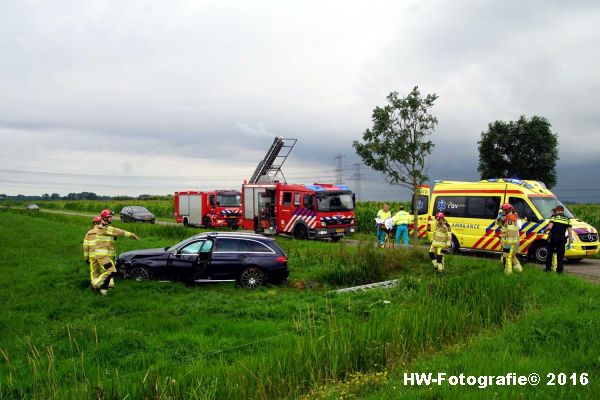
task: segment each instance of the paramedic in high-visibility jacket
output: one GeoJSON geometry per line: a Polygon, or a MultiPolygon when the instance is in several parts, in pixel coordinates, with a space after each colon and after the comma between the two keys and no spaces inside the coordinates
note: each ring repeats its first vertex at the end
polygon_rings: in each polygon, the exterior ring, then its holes
{"type": "Polygon", "coordinates": [[[520,225],[521,223],[516,212],[511,204],[506,203],[501,206],[501,210],[498,216],[497,223],[501,228],[501,234],[500,234],[502,249],[502,256],[505,274],[510,274],[514,271],[518,272],[522,272],[522,267],[517,257],[520,244],[520,225]]]}
{"type": "Polygon", "coordinates": [[[390,207],[388,204],[384,204],[382,209],[377,212],[376,219],[376,227],[377,227],[376,231],[378,243],[379,247],[383,247],[386,237],[386,231],[384,227],[385,220],[386,220],[392,217],[390,210],[389,212],[390,207]]]}
{"type": "Polygon", "coordinates": [[[101,212],[102,224],[100,224],[96,235],[95,252],[95,256],[98,261],[101,272],[91,285],[100,289],[100,293],[104,295],[108,292],[105,290],[109,287],[110,281],[116,274],[115,259],[116,252],[115,249],[115,237],[129,237],[138,240],[138,236],[133,233],[113,227],[111,226],[113,213],[110,209],[106,209],[101,212]]]}
{"type": "Polygon", "coordinates": [[[400,243],[400,238],[402,237],[404,247],[409,245],[408,229],[411,217],[409,213],[405,211],[404,206],[400,206],[398,211],[393,217],[393,221],[396,228],[395,242],[395,246],[398,247],[400,243]]]}
{"type": "Polygon", "coordinates": [[[429,255],[434,268],[438,272],[444,272],[444,256],[443,251],[451,247],[452,241],[451,227],[445,218],[445,214],[441,212],[435,213],[435,220],[433,230],[433,239],[429,251],[429,255]]]}
{"type": "Polygon", "coordinates": [[[552,217],[546,231],[549,231],[548,240],[548,251],[546,259],[546,272],[551,271],[552,263],[552,258],[556,252],[556,264],[557,262],[556,272],[561,273],[563,272],[564,263],[565,247],[572,248],[572,227],[570,219],[564,215],[564,207],[560,205],[555,208],[555,213],[552,217]]]}

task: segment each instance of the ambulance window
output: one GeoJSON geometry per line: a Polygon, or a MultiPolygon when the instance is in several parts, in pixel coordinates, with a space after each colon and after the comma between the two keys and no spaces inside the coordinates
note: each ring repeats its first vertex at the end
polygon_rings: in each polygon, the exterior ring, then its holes
{"type": "MultiPolygon", "coordinates": [[[[429,196],[423,195],[419,195],[417,201],[417,215],[422,215],[427,214],[428,210],[428,206],[429,196]]],[[[414,214],[413,206],[411,201],[411,206],[410,210],[411,214],[414,214]]]]}
{"type": "Polygon", "coordinates": [[[292,202],[292,193],[290,192],[284,192],[283,195],[283,205],[286,206],[291,206],[292,202]]]}
{"type": "Polygon", "coordinates": [[[444,196],[442,197],[436,197],[434,205],[433,214],[439,212],[443,212],[446,216],[453,217],[466,217],[466,198],[463,196],[444,196]]]}
{"type": "Polygon", "coordinates": [[[515,210],[518,214],[519,218],[524,219],[528,221],[534,222],[538,222],[539,220],[532,209],[527,203],[524,199],[519,198],[515,197],[511,197],[508,202],[513,206],[515,210]]]}
{"type": "Polygon", "coordinates": [[[498,211],[500,207],[500,197],[495,197],[474,196],[470,197],[467,197],[467,203],[468,217],[474,218],[487,219],[492,219],[496,218],[498,211]]]}
{"type": "Polygon", "coordinates": [[[294,193],[294,205],[296,206],[300,206],[300,202],[301,194],[299,193],[294,193]]]}
{"type": "Polygon", "coordinates": [[[304,207],[310,210],[314,210],[315,206],[314,204],[315,202],[314,196],[310,195],[304,195],[303,200],[304,207]]]}

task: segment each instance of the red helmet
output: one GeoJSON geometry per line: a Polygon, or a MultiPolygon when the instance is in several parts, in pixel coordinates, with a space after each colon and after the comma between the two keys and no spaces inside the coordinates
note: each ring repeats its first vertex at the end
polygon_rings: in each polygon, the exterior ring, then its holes
{"type": "Polygon", "coordinates": [[[445,214],[443,212],[439,212],[435,214],[435,218],[438,219],[445,219],[445,214]]]}
{"type": "Polygon", "coordinates": [[[99,216],[95,216],[93,219],[93,224],[96,225],[100,224],[102,222],[102,218],[99,216]]]}
{"type": "Polygon", "coordinates": [[[504,203],[504,205],[503,203],[501,207],[502,209],[503,210],[512,210],[512,205],[508,203],[504,203]]]}
{"type": "Polygon", "coordinates": [[[104,219],[104,218],[108,218],[110,216],[114,215],[114,212],[112,210],[108,209],[101,210],[100,217],[104,219]]]}

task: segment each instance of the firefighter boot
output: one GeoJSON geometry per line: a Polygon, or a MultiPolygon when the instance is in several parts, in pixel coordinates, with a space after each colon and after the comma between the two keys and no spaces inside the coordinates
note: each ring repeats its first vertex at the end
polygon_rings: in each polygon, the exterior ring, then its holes
{"type": "Polygon", "coordinates": [[[440,255],[437,255],[437,272],[439,273],[443,273],[444,271],[444,257],[442,254],[438,254],[440,255]]]}
{"type": "Polygon", "coordinates": [[[434,270],[437,270],[438,268],[437,258],[434,252],[430,251],[429,254],[434,270]]]}

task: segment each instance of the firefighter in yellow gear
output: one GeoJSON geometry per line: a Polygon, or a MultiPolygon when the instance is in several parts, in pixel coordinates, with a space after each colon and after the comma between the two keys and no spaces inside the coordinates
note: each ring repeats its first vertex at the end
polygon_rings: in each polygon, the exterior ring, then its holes
{"type": "Polygon", "coordinates": [[[402,235],[402,237],[404,246],[408,246],[409,242],[408,233],[408,229],[411,217],[409,213],[405,211],[404,206],[400,206],[399,210],[393,217],[393,222],[396,228],[395,241],[395,245],[397,248],[400,244],[400,239],[402,235]]]}
{"type": "Polygon", "coordinates": [[[111,279],[116,275],[115,258],[116,253],[115,248],[115,237],[129,237],[138,240],[138,236],[133,233],[120,229],[111,226],[113,213],[110,209],[106,209],[101,212],[102,223],[98,227],[98,231],[96,235],[95,250],[95,256],[100,268],[100,274],[92,281],[92,286],[99,289],[101,294],[106,294],[106,290],[109,286],[111,279]]]}
{"type": "MultiPolygon", "coordinates": [[[[96,258],[95,253],[96,236],[99,231],[99,227],[102,222],[102,218],[98,216],[93,218],[93,228],[87,232],[84,237],[83,246],[83,251],[84,259],[90,268],[90,280],[92,283],[92,289],[99,289],[93,287],[93,282],[100,274],[101,269],[99,264],[96,258]]],[[[114,280],[110,279],[109,288],[114,286],[114,280]]]]}
{"type": "Polygon", "coordinates": [[[522,266],[521,266],[517,256],[520,244],[520,230],[518,217],[514,209],[511,204],[506,203],[501,206],[501,210],[499,213],[497,222],[501,228],[501,234],[500,234],[502,249],[502,257],[505,274],[511,274],[513,269],[517,272],[522,272],[522,266]]]}
{"type": "Polygon", "coordinates": [[[429,251],[429,255],[434,268],[438,272],[444,272],[444,251],[452,246],[452,237],[451,228],[448,222],[446,221],[444,213],[439,212],[435,214],[435,223],[432,242],[429,251]]]}

